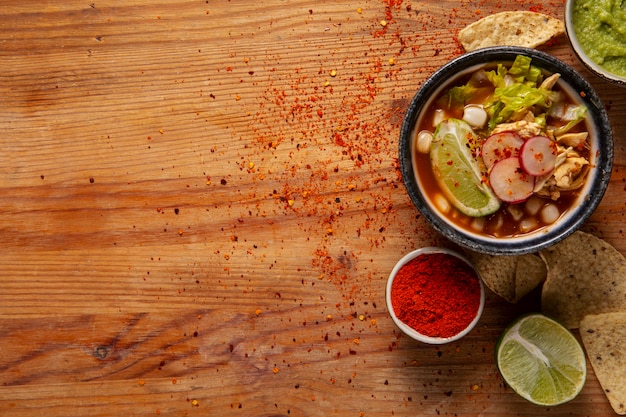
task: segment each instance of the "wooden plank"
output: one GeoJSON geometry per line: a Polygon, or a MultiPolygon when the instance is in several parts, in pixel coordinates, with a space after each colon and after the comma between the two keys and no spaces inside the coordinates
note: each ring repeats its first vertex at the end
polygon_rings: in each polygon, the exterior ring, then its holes
{"type": "MultiPolygon", "coordinates": [[[[13,416],[196,415],[294,416],[485,415],[609,415],[611,410],[591,369],[583,393],[571,403],[550,410],[528,404],[504,385],[493,362],[493,350],[500,332],[517,315],[538,309],[537,293],[513,307],[491,293],[480,326],[460,343],[434,348],[402,338],[387,314],[383,296],[387,275],[401,254],[421,246],[446,244],[414,209],[405,193],[397,164],[397,139],[402,117],[413,94],[431,72],[462,51],[453,37],[460,28],[479,17],[502,10],[532,9],[560,17],[563,5],[534,2],[415,2],[383,1],[257,2],[157,1],[33,2],[8,0],[0,8],[0,128],[0,283],[0,414],[13,416]]],[[[594,78],[576,61],[564,37],[544,49],[578,68],[593,83],[607,107],[615,132],[615,167],[609,190],[585,228],[625,253],[624,226],[626,154],[624,143],[626,103],[621,92],[594,78]]]]}

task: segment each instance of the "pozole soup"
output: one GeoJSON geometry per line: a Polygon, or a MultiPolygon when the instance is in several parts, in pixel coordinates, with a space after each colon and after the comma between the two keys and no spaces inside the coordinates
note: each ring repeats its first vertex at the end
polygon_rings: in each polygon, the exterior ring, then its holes
{"type": "Polygon", "coordinates": [[[587,108],[576,94],[559,81],[560,75],[546,73],[532,63],[530,58],[519,54],[513,62],[478,65],[460,74],[447,86],[436,93],[418,119],[413,129],[413,164],[420,188],[432,206],[450,222],[467,231],[499,238],[516,236],[534,232],[554,223],[576,204],[592,164],[587,108]]]}

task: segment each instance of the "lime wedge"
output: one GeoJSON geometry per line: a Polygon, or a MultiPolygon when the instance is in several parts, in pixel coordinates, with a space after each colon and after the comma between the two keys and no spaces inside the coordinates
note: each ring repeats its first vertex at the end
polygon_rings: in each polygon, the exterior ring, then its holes
{"type": "Polygon", "coordinates": [[[564,326],[541,314],[531,314],[518,319],[502,335],[496,347],[497,366],[506,383],[518,394],[532,403],[544,406],[553,406],[564,403],[574,398],[583,388],[586,378],[586,361],[584,352],[579,342],[564,326]]]}
{"type": "Polygon", "coordinates": [[[472,155],[472,151],[477,152],[480,146],[479,139],[468,123],[457,119],[449,119],[440,123],[435,131],[430,150],[431,165],[440,188],[450,203],[463,213],[472,217],[482,217],[493,213],[499,209],[500,201],[485,181],[486,175],[482,170],[477,158],[472,155]]]}

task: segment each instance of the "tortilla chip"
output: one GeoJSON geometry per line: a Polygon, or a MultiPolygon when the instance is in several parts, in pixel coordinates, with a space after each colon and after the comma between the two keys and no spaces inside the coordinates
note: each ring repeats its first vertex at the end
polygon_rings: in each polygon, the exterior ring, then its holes
{"type": "Polygon", "coordinates": [[[528,11],[503,12],[487,16],[467,26],[459,32],[458,39],[467,52],[481,48],[495,46],[517,46],[534,48],[546,42],[552,38],[564,33],[564,25],[562,21],[547,15],[528,11]]]}
{"type": "Polygon", "coordinates": [[[626,415],[626,312],[619,312],[596,315],[590,315],[583,318],[580,325],[580,329],[582,340],[593,369],[612,407],[617,414],[626,415]]]}
{"type": "Polygon", "coordinates": [[[578,328],[581,320],[585,315],[621,311],[626,311],[626,258],[608,243],[590,234],[578,231],[560,243],[540,252],[548,268],[546,281],[543,286],[541,303],[543,313],[557,320],[570,329],[578,328]]]}
{"type": "Polygon", "coordinates": [[[517,256],[509,256],[491,255],[468,251],[467,250],[466,255],[479,272],[484,283],[489,289],[509,302],[516,303],[545,280],[546,274],[546,269],[545,264],[541,258],[536,255],[532,254],[517,256]]]}
{"type": "Polygon", "coordinates": [[[545,281],[547,274],[547,268],[545,262],[537,255],[529,254],[527,255],[518,256],[518,260],[515,271],[515,302],[518,301],[545,281]]]}

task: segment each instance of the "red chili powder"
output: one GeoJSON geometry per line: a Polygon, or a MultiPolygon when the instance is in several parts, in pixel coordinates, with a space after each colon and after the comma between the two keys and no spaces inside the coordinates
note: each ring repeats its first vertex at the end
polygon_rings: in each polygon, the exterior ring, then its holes
{"type": "Polygon", "coordinates": [[[465,329],[475,317],[479,308],[481,295],[479,279],[474,270],[463,261],[454,256],[443,253],[422,254],[410,261],[401,268],[394,279],[391,290],[392,307],[397,317],[403,322],[423,335],[434,337],[451,337],[465,329]]]}

